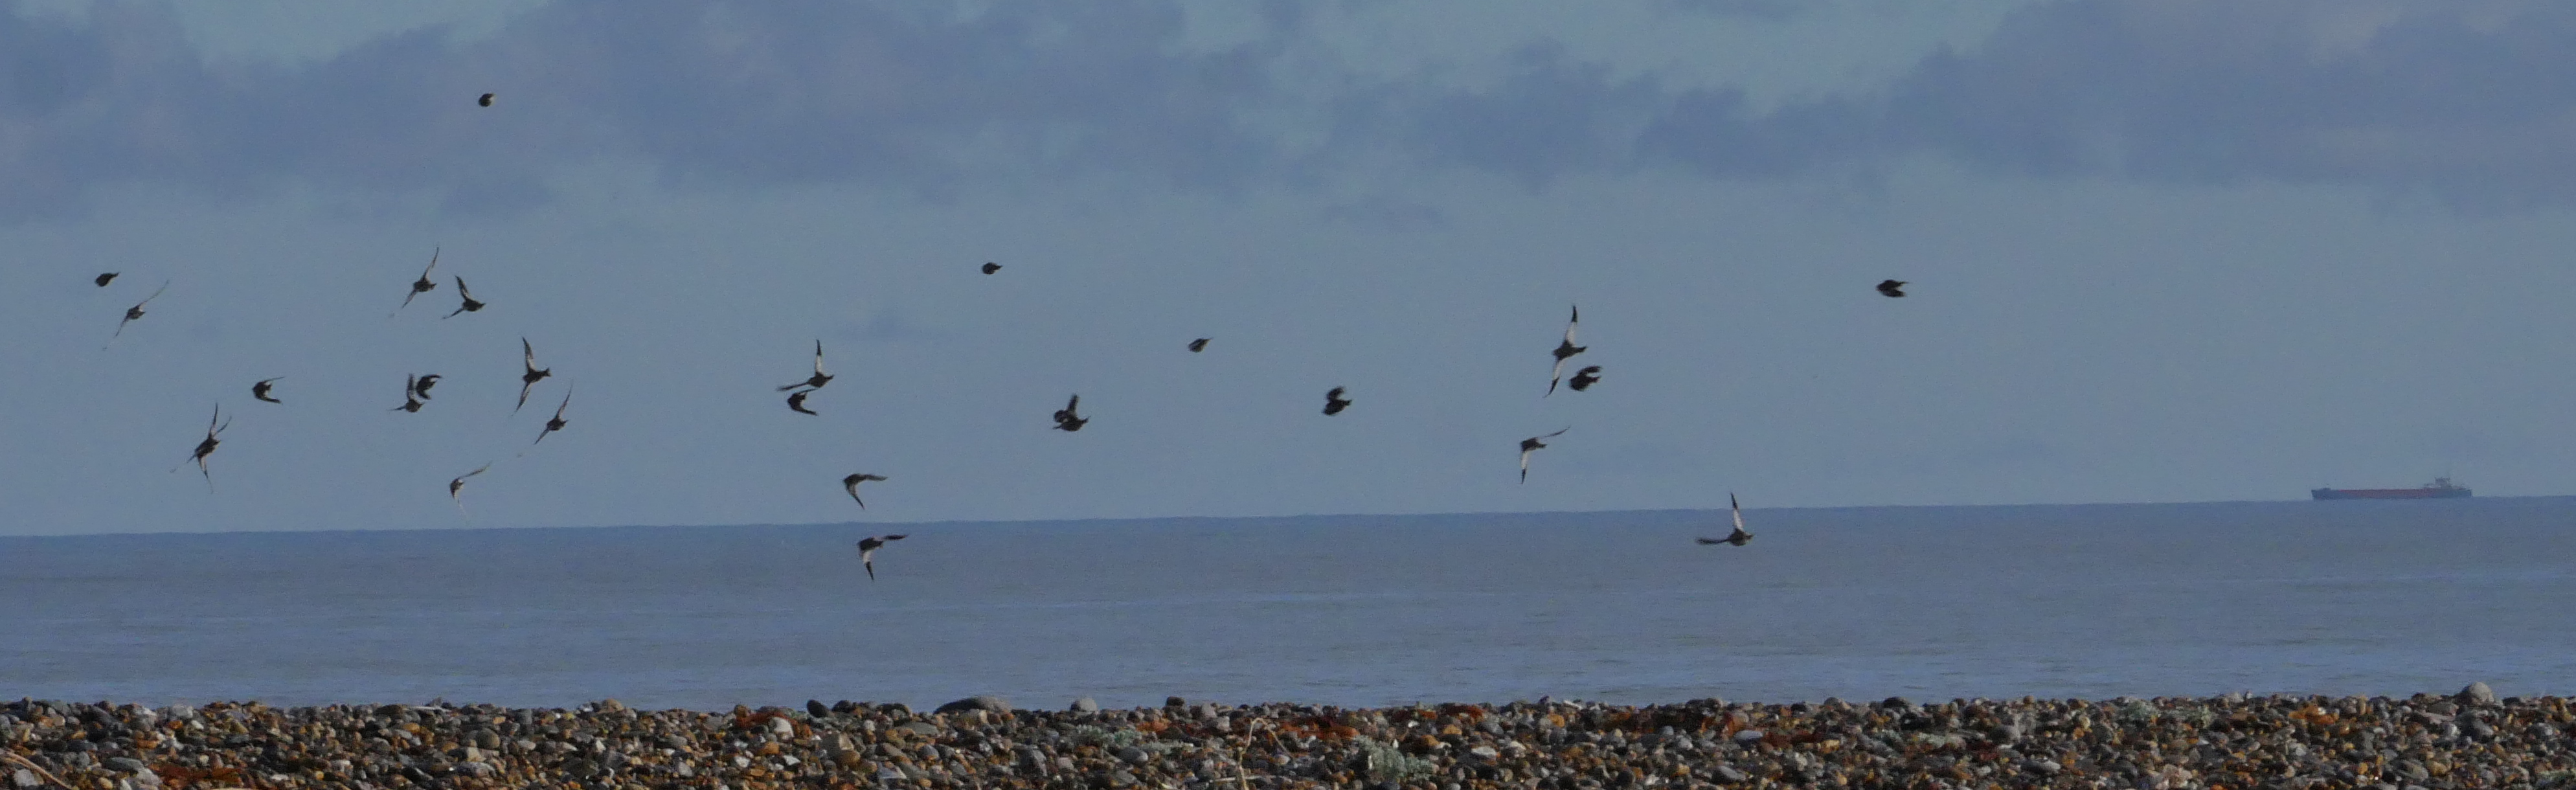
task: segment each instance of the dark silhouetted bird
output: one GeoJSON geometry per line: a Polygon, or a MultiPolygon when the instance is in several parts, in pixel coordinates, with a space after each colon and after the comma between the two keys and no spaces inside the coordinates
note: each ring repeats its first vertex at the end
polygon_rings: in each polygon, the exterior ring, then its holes
{"type": "Polygon", "coordinates": [[[477,101],[478,105],[482,107],[491,107],[494,101],[495,94],[491,93],[485,93],[480,95],[477,101]]]}
{"type": "Polygon", "coordinates": [[[864,509],[865,505],[858,492],[860,484],[867,481],[886,481],[887,477],[880,475],[861,473],[846,475],[842,480],[845,489],[857,504],[864,509]]]}
{"type": "Polygon", "coordinates": [[[1753,534],[1746,530],[1739,506],[1734,495],[1730,492],[1730,506],[1733,522],[1733,530],[1726,538],[1720,539],[1702,537],[1695,540],[1702,545],[1715,545],[1722,544],[1738,546],[1744,546],[1753,538],[1753,534]]]}
{"type": "Polygon", "coordinates": [[[419,295],[435,289],[436,283],[431,279],[430,274],[434,269],[439,257],[439,249],[434,247],[433,258],[417,280],[411,284],[404,300],[395,313],[404,308],[419,295]]]}
{"type": "Polygon", "coordinates": [[[835,377],[824,372],[823,361],[823,351],[818,339],[815,345],[814,372],[809,378],[803,381],[778,387],[778,391],[785,391],[801,388],[820,389],[835,377]]]}
{"type": "Polygon", "coordinates": [[[462,303],[460,307],[443,318],[451,318],[459,314],[467,312],[477,312],[485,307],[486,303],[475,299],[471,294],[461,276],[454,277],[462,303]]]}
{"type": "Polygon", "coordinates": [[[990,275],[994,274],[1003,268],[1000,264],[988,261],[979,268],[983,274],[990,275]]]}
{"type": "Polygon", "coordinates": [[[1202,352],[1209,342],[1211,338],[1197,338],[1187,345],[1188,349],[1194,353],[1202,352]]]}
{"type": "Polygon", "coordinates": [[[904,539],[908,535],[900,534],[880,536],[871,536],[863,539],[857,543],[863,564],[872,582],[874,580],[872,560],[875,552],[889,542],[904,539]]]}
{"type": "Polygon", "coordinates": [[[436,374],[424,374],[419,377],[413,387],[413,391],[421,400],[426,401],[431,399],[430,390],[443,376],[436,374]]]}
{"type": "Polygon", "coordinates": [[[533,363],[533,348],[527,339],[523,337],[523,365],[522,390],[518,399],[518,405],[514,407],[513,413],[523,408],[531,389],[535,383],[551,375],[551,368],[539,369],[533,363]]]}
{"type": "Polygon", "coordinates": [[[1567,381],[1567,385],[1574,391],[1583,391],[1600,380],[1599,374],[1602,370],[1601,366],[1595,365],[1583,368],[1567,381]]]}
{"type": "Polygon", "coordinates": [[[388,410],[403,411],[413,413],[418,412],[424,404],[419,393],[418,377],[414,375],[407,375],[406,390],[406,404],[388,410]]]}
{"type": "Polygon", "coordinates": [[[791,393],[786,400],[788,407],[793,411],[805,414],[819,416],[817,412],[805,408],[804,404],[807,398],[815,390],[807,389],[791,393]]]}
{"type": "Polygon", "coordinates": [[[461,489],[467,479],[481,474],[488,470],[491,464],[487,463],[477,469],[452,479],[448,485],[448,489],[452,499],[456,504],[460,511],[470,517],[470,513],[466,512],[461,503],[461,489]]]}
{"type": "Polygon", "coordinates": [[[94,284],[99,287],[104,287],[120,275],[116,272],[108,272],[97,275],[94,279],[94,284]]]}
{"type": "Polygon", "coordinates": [[[571,393],[568,386],[567,393],[552,418],[548,420],[540,434],[531,446],[542,442],[547,435],[562,429],[568,424],[562,415],[568,406],[571,393]]]}
{"type": "Polygon", "coordinates": [[[1547,395],[1552,395],[1562,378],[1562,369],[1568,359],[1587,350],[1587,346],[1578,346],[1574,344],[1579,320],[1579,306],[1571,309],[1569,322],[1559,346],[1551,352],[1555,362],[1547,395]]]}
{"type": "Polygon", "coordinates": [[[1066,407],[1054,412],[1053,419],[1056,423],[1055,429],[1071,432],[1080,430],[1089,420],[1078,415],[1079,394],[1074,394],[1070,399],[1066,407]]]}
{"type": "Polygon", "coordinates": [[[131,307],[126,311],[115,332],[111,337],[111,344],[120,336],[126,325],[146,315],[144,308],[151,301],[166,291],[169,282],[165,280],[165,284],[158,289],[145,299],[131,307]]]}
{"type": "Polygon", "coordinates": [[[1549,446],[1541,440],[1561,435],[1571,429],[1570,427],[1551,433],[1525,439],[1520,442],[1520,482],[1525,483],[1531,454],[1537,450],[1549,446]]]}
{"type": "Polygon", "coordinates": [[[189,460],[170,471],[174,472],[191,462],[199,466],[211,492],[212,488],[210,472],[207,465],[207,458],[216,450],[220,443],[219,434],[229,427],[229,420],[222,420],[220,426],[217,421],[221,419],[220,405],[218,403],[210,420],[208,430],[205,436],[193,451],[189,460]]]}
{"type": "Polygon", "coordinates": [[[1906,296],[1902,288],[1909,283],[1888,278],[1876,286],[1876,290],[1884,296],[1892,298],[1900,298],[1906,296]]]}
{"type": "Polygon", "coordinates": [[[256,400],[272,403],[282,403],[282,401],[271,397],[271,392],[274,381],[282,380],[283,376],[257,381],[250,390],[256,400]]]}
{"type": "Polygon", "coordinates": [[[1338,386],[1328,391],[1326,404],[1321,412],[1326,415],[1336,415],[1351,405],[1353,401],[1342,398],[1346,388],[1338,386]]]}

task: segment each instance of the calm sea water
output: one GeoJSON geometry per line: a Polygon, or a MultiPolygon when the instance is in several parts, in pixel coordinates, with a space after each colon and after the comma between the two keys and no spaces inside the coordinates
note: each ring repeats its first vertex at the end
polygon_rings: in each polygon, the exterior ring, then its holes
{"type": "Polygon", "coordinates": [[[1167,694],[1234,703],[1285,701],[1349,705],[1562,698],[1638,703],[1709,697],[1762,700],[2215,694],[2233,691],[2400,695],[2486,681],[2503,695],[2576,693],[2576,497],[2437,501],[1765,510],[1747,513],[1759,538],[1747,548],[1694,546],[1693,534],[1723,534],[1723,511],[905,525],[912,537],[881,552],[873,584],[856,565],[857,525],[93,536],[0,539],[0,696],[165,703],[255,698],[275,704],[448,701],[560,706],[612,696],[635,706],[711,708],[851,699],[931,704],[982,692],[1048,708],[1088,695],[1107,705],[1159,704],[1167,694]]]}

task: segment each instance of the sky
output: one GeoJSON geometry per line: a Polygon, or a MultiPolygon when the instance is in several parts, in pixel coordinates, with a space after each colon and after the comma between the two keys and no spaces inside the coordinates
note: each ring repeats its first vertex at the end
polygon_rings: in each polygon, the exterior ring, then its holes
{"type": "Polygon", "coordinates": [[[548,0],[394,3],[0,0],[0,457],[0,534],[1546,511],[1756,507],[2292,499],[2317,486],[2397,487],[2451,474],[2483,495],[2566,495],[2576,463],[2576,322],[2561,303],[2576,285],[2576,6],[2496,0],[1650,0],[1576,7],[1533,0],[758,2],[548,0]],[[1570,304],[1601,384],[1541,397],[1570,304]],[[837,378],[792,414],[776,387],[805,377],[818,339],[837,378]],[[185,462],[218,405],[230,423],[203,479],[185,462]],[[515,413],[522,337],[554,372],[515,413]],[[400,412],[403,379],[444,377],[419,413],[400,412]],[[1563,428],[1555,438],[1517,483],[1518,440],[1563,428]],[[1053,432],[1049,414],[1078,392],[1089,426],[1053,432]],[[434,250],[440,287],[396,311],[434,250]],[[860,509],[837,483],[850,472],[882,473],[860,509]],[[452,318],[459,275],[489,308],[452,318]],[[531,444],[569,389],[565,430],[531,444]],[[125,307],[169,285],[111,344],[125,307]],[[281,405],[251,401],[250,383],[275,376],[281,405]],[[446,482],[489,462],[456,506],[446,482]],[[1911,282],[1903,300],[1872,292],[1887,277],[1911,282]],[[1319,414],[1336,385],[1355,405],[1319,414]]]}

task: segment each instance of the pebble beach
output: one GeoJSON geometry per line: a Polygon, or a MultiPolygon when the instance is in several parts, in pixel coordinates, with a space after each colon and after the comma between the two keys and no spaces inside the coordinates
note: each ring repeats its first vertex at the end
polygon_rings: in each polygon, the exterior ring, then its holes
{"type": "Polygon", "coordinates": [[[1777,704],[1704,700],[1641,707],[1552,701],[1351,709],[1280,704],[1235,706],[1171,699],[1162,707],[1103,710],[1083,699],[1063,711],[1018,710],[1002,699],[979,696],[920,712],[901,704],[823,703],[726,711],[636,710],[610,699],[566,710],[437,704],[276,708],[253,702],[164,707],[23,700],[0,704],[1,773],[11,788],[873,788],[1030,788],[1363,788],[1405,790],[1776,787],[2031,788],[2547,788],[2576,777],[2576,712],[2564,697],[2500,698],[2476,684],[2455,694],[2389,697],[2243,696],[2105,700],[1898,700],[1777,704]]]}

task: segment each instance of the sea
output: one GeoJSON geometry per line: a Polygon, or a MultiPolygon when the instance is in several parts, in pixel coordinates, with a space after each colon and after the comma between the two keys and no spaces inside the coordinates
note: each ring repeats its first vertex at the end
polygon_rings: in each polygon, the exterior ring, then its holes
{"type": "Polygon", "coordinates": [[[1058,708],[1085,696],[1111,707],[1194,701],[1369,706],[1552,699],[1644,704],[1711,698],[1762,701],[2215,695],[2230,692],[2400,696],[2485,682],[2505,697],[2576,693],[2576,497],[2461,500],[1771,509],[1746,511],[1755,540],[1743,547],[1694,543],[1727,530],[1724,510],[903,524],[868,578],[852,544],[884,524],[153,534],[0,538],[0,697],[163,704],[255,699],[273,705],[452,702],[564,708],[610,697],[632,706],[712,710],[846,700],[930,705],[990,693],[1021,707],[1058,708]]]}

